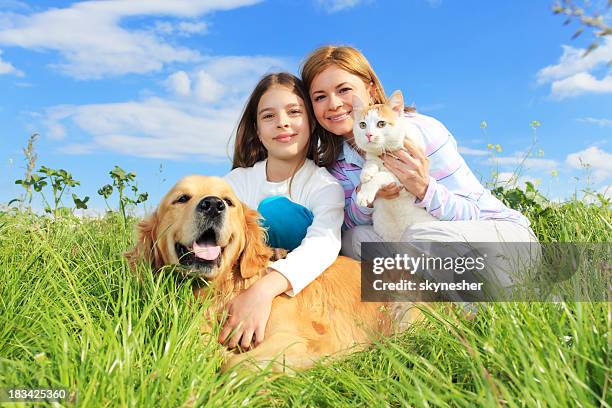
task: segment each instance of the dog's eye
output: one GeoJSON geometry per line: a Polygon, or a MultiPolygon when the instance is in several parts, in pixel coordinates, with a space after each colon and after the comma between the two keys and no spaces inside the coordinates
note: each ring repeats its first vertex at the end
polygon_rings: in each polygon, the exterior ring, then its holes
{"type": "Polygon", "coordinates": [[[384,121],[378,121],[377,123],[377,127],[380,128],[382,128],[386,126],[386,122],[384,121]]]}
{"type": "Polygon", "coordinates": [[[180,203],[184,203],[188,202],[191,198],[189,195],[185,194],[183,194],[177,199],[173,202],[173,204],[180,203]]]}
{"type": "Polygon", "coordinates": [[[224,197],[224,201],[225,201],[227,205],[231,207],[235,205],[234,204],[232,200],[226,197],[224,197]]]}

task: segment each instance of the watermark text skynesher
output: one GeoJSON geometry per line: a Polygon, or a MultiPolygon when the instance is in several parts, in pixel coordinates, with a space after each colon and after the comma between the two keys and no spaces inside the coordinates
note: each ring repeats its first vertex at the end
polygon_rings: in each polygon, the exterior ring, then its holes
{"type": "Polygon", "coordinates": [[[441,291],[481,291],[482,289],[483,282],[469,282],[465,281],[455,282],[431,282],[433,281],[416,282],[408,280],[401,280],[398,282],[386,282],[382,280],[375,280],[373,283],[374,290],[381,291],[427,291],[437,293],[441,291]]]}

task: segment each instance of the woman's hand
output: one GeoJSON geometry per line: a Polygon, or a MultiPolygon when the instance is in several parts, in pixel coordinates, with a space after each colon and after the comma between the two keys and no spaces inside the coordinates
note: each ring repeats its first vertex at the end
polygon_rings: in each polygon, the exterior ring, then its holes
{"type": "Polygon", "coordinates": [[[233,348],[239,345],[243,349],[249,349],[252,343],[257,347],[264,339],[265,329],[269,318],[273,299],[279,294],[284,292],[291,287],[287,279],[277,271],[273,270],[229,302],[226,307],[228,317],[219,335],[219,342],[233,348]]]}
{"type": "Polygon", "coordinates": [[[395,157],[385,153],[382,157],[385,167],[398,178],[406,190],[415,196],[421,201],[426,194],[429,182],[429,165],[428,160],[423,150],[416,146],[406,139],[404,143],[405,150],[398,150],[392,153],[395,157]]]}
{"type": "Polygon", "coordinates": [[[403,187],[403,186],[400,185],[396,183],[391,183],[384,186],[379,189],[376,195],[376,199],[380,198],[385,199],[394,199],[398,197],[400,192],[403,187]]]}

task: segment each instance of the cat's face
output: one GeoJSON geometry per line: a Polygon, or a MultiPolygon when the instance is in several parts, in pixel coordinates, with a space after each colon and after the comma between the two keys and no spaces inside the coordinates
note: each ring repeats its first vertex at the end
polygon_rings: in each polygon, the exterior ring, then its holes
{"type": "Polygon", "coordinates": [[[356,145],[364,151],[378,155],[386,151],[391,151],[399,149],[403,146],[404,132],[399,123],[404,107],[402,93],[396,90],[385,104],[379,104],[366,107],[359,99],[355,98],[353,102],[353,115],[354,119],[353,130],[356,145]]]}

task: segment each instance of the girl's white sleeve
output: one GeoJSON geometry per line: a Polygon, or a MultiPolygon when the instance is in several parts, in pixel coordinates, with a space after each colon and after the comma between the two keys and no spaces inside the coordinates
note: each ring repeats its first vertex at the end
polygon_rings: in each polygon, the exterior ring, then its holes
{"type": "Polygon", "coordinates": [[[283,259],[274,262],[269,266],[276,270],[288,279],[293,288],[285,293],[290,296],[294,296],[315,279],[334,262],[338,255],[341,247],[340,231],[343,220],[344,194],[342,187],[331,176],[326,173],[328,177],[324,177],[317,171],[317,184],[321,186],[314,191],[309,200],[312,205],[310,206],[314,216],[313,222],[307,230],[307,234],[298,247],[292,251],[283,259]]]}
{"type": "Polygon", "coordinates": [[[230,186],[241,201],[246,202],[248,198],[247,195],[247,189],[244,187],[249,183],[246,183],[247,179],[248,173],[245,169],[241,168],[237,168],[222,177],[230,186]]]}

